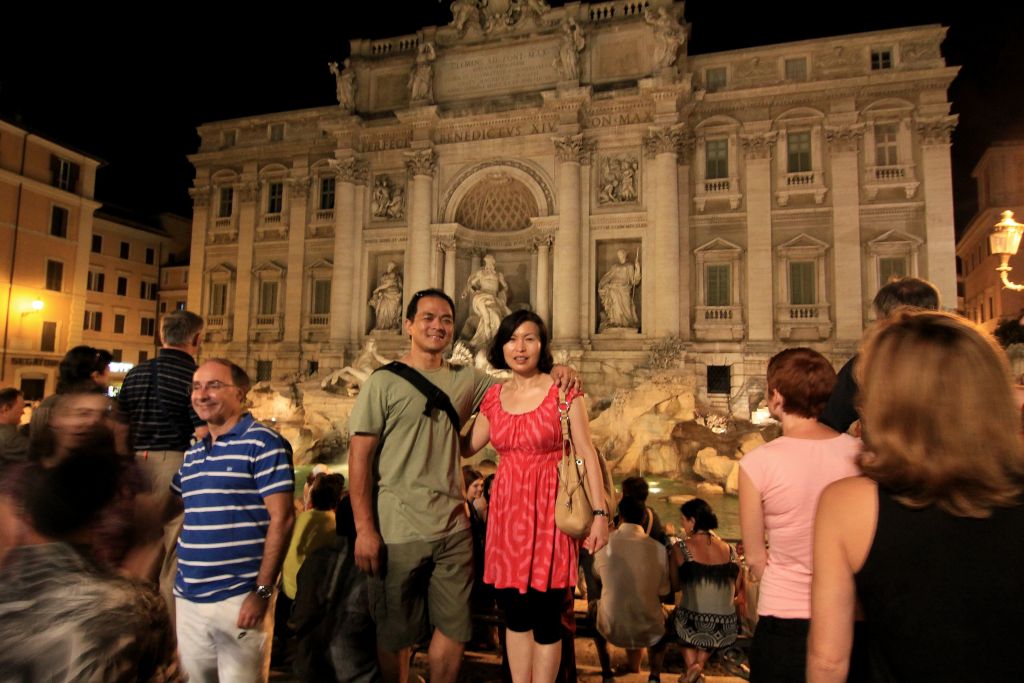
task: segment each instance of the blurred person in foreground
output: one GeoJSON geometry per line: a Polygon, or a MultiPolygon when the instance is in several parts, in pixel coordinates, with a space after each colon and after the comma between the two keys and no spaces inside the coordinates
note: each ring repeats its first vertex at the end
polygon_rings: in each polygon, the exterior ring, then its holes
{"type": "Polygon", "coordinates": [[[751,682],[804,681],[806,643],[811,609],[812,541],[815,508],[821,491],[833,481],[858,474],[855,460],[860,448],[860,440],[833,430],[817,420],[835,383],[835,371],[826,358],[809,348],[791,348],[772,356],[767,367],[767,401],[770,414],[781,423],[783,435],[750,452],[740,461],[739,494],[741,531],[748,565],[761,583],[757,609],[759,617],[750,651],[751,682]]]}
{"type": "MultiPolygon", "coordinates": [[[[930,310],[938,310],[940,304],[938,291],[929,281],[913,277],[904,277],[893,280],[880,288],[873,300],[872,305],[877,320],[884,321],[898,308],[903,307],[930,310]]],[[[857,358],[856,354],[838,371],[835,386],[818,420],[838,432],[845,433],[859,418],[855,404],[858,388],[854,373],[854,368],[857,358]]]]}
{"type": "Polygon", "coordinates": [[[113,359],[111,353],[105,350],[83,345],[74,347],[67,352],[60,362],[55,393],[43,399],[32,411],[29,434],[31,440],[35,440],[44,434],[49,421],[50,412],[60,396],[66,394],[89,393],[107,396],[109,387],[110,371],[109,366],[113,359]]]}
{"type": "Polygon", "coordinates": [[[856,368],[865,447],[858,460],[864,475],[834,483],[822,493],[815,526],[812,616],[807,666],[808,680],[818,683],[845,680],[850,659],[854,617],[858,600],[864,611],[872,681],[1020,681],[1020,662],[1012,655],[1024,640],[1024,623],[1020,616],[1024,590],[1024,461],[1006,356],[991,338],[958,316],[936,312],[900,312],[867,337],[856,368]]]}
{"type": "Polygon", "coordinates": [[[114,450],[110,434],[99,433],[94,439],[67,452],[50,467],[31,462],[21,476],[21,507],[25,518],[15,548],[8,553],[0,577],[0,680],[63,682],[82,681],[122,682],[139,681],[170,683],[183,680],[177,661],[174,634],[164,605],[154,590],[139,582],[117,576],[98,561],[94,551],[105,543],[100,532],[105,512],[118,496],[125,460],[114,450]]]}
{"type": "Polygon", "coordinates": [[[28,457],[29,441],[19,428],[20,423],[25,410],[25,402],[22,392],[15,388],[0,389],[0,468],[12,463],[24,461],[28,457]]]}

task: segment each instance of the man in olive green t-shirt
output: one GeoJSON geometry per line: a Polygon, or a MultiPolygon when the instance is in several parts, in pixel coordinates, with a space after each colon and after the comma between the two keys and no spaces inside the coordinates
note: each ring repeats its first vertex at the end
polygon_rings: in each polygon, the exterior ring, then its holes
{"type": "MultiPolygon", "coordinates": [[[[432,683],[448,683],[457,680],[465,641],[470,637],[469,595],[472,584],[472,544],[458,472],[458,434],[444,410],[437,409],[428,417],[423,414],[426,397],[406,379],[389,372],[376,372],[363,384],[348,423],[351,435],[349,465],[351,499],[357,532],[355,556],[359,568],[372,575],[370,586],[371,609],[376,620],[381,668],[386,681],[408,680],[408,648],[430,637],[428,654],[432,683]]],[[[400,361],[414,368],[447,394],[464,424],[494,379],[475,368],[450,366],[442,357],[454,333],[454,303],[440,290],[424,290],[413,295],[403,327],[411,339],[411,349],[400,361]]]]}

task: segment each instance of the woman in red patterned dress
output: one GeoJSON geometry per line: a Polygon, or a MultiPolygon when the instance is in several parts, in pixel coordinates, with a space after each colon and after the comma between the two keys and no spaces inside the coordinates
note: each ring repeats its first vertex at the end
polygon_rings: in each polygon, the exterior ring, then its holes
{"type": "MultiPolygon", "coordinates": [[[[533,312],[519,310],[503,318],[487,359],[495,368],[510,369],[513,375],[505,384],[493,386],[485,395],[470,437],[469,452],[474,452],[490,441],[501,456],[491,496],[485,548],[484,582],[493,585],[506,620],[508,657],[514,683],[551,683],[558,672],[561,650],[560,610],[566,590],[576,585],[579,542],[555,528],[555,503],[558,462],[561,456],[561,430],[558,412],[558,390],[549,373],[553,365],[545,323],[533,312]]],[[[585,460],[595,511],[595,521],[583,545],[593,554],[607,543],[609,533],[600,465],[590,437],[588,418],[581,393],[568,392],[570,433],[579,456],[585,460]]]]}

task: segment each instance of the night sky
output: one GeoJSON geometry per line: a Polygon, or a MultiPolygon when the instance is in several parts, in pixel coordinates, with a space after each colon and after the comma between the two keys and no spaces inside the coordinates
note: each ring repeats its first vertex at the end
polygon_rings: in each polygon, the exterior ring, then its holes
{"type": "MultiPolygon", "coordinates": [[[[423,25],[444,25],[450,20],[446,1],[297,3],[227,7],[158,2],[116,12],[51,9],[45,14],[32,10],[5,11],[5,42],[0,45],[0,116],[105,160],[97,181],[97,199],[151,214],[169,210],[189,217],[192,205],[187,193],[194,172],[185,157],[199,146],[195,126],[207,121],[334,104],[334,83],[325,63],[346,57],[349,38],[376,38],[411,33],[423,25]],[[130,12],[145,10],[146,20],[130,12]]],[[[1004,8],[992,1],[958,3],[889,1],[748,3],[725,0],[688,0],[685,14],[692,27],[688,51],[695,54],[880,29],[937,23],[951,27],[942,50],[948,64],[963,67],[949,92],[954,111],[961,116],[953,141],[957,227],[961,229],[975,211],[975,187],[969,173],[990,141],[1024,136],[1024,54],[1020,40],[1024,9],[1009,0],[1004,8]]]]}

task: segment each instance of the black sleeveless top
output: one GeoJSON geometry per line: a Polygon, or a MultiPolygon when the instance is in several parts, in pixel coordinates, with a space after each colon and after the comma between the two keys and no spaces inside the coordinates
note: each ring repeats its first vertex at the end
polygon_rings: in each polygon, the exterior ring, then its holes
{"type": "Polygon", "coordinates": [[[1001,681],[1024,680],[1024,669],[1018,654],[1024,643],[1024,506],[994,510],[989,519],[959,518],[932,506],[921,509],[912,509],[895,501],[889,493],[879,488],[878,526],[865,564],[856,577],[857,592],[864,609],[873,681],[1001,681]]]}

